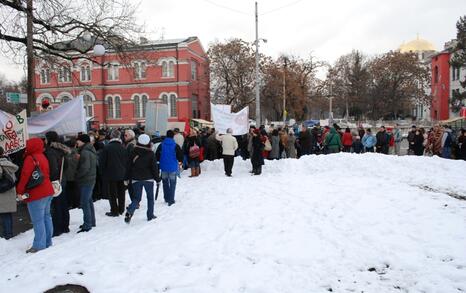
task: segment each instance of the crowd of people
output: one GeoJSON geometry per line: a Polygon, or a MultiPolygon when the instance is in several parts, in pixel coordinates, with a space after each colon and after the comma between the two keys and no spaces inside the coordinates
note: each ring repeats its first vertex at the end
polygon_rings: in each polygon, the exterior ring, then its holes
{"type": "Polygon", "coordinates": [[[332,127],[316,125],[312,128],[303,127],[250,127],[249,133],[241,136],[233,136],[233,130],[228,128],[225,134],[220,134],[214,129],[191,129],[187,132],[182,132],[178,129],[170,130],[162,137],[157,133],[151,136],[145,133],[143,128],[127,129],[100,129],[65,138],[52,131],[46,133],[44,138],[32,138],[27,141],[25,150],[8,157],[0,147],[0,215],[3,225],[3,238],[12,238],[12,213],[16,212],[18,200],[26,203],[33,227],[34,240],[27,252],[33,253],[51,246],[53,237],[70,232],[70,208],[82,208],[83,220],[78,233],[91,231],[97,225],[93,201],[104,199],[109,200],[109,210],[105,216],[116,217],[124,216],[124,221],[129,224],[135,212],[139,209],[143,191],[147,197],[147,221],[155,220],[154,204],[158,196],[161,182],[165,203],[169,206],[175,205],[175,194],[177,179],[183,169],[190,169],[190,177],[201,176],[201,161],[223,159],[225,175],[229,177],[233,176],[233,167],[235,155],[251,160],[251,175],[260,175],[265,160],[277,160],[287,158],[297,158],[312,154],[329,154],[341,152],[363,153],[368,152],[401,155],[401,144],[404,137],[408,142],[408,155],[431,155],[466,160],[465,130],[454,133],[451,128],[436,126],[427,131],[413,126],[405,138],[397,125],[393,128],[381,126],[374,136],[371,129],[341,129],[336,123],[332,127]],[[126,192],[131,201],[126,203],[126,192]]]}

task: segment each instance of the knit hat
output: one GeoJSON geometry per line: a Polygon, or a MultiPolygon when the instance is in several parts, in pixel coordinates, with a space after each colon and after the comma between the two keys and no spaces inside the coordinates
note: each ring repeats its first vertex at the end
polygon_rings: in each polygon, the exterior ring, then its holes
{"type": "Polygon", "coordinates": [[[138,142],[140,145],[144,145],[145,146],[149,144],[151,140],[150,141],[150,137],[146,134],[143,134],[138,137],[138,142]]]}
{"type": "Polygon", "coordinates": [[[90,139],[89,135],[85,134],[82,134],[78,136],[77,139],[78,140],[84,143],[90,143],[90,139]]]}

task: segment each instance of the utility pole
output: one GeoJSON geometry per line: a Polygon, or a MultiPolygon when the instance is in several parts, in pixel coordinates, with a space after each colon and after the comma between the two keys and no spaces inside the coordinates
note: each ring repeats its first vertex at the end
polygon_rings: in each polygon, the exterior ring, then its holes
{"type": "Polygon", "coordinates": [[[27,0],[27,60],[27,103],[28,101],[27,108],[27,116],[30,117],[32,112],[35,110],[34,85],[34,71],[35,73],[34,64],[33,37],[33,0],[27,0]]]}
{"type": "Polygon", "coordinates": [[[256,47],[255,58],[256,82],[255,90],[256,98],[256,127],[260,127],[261,123],[260,99],[259,70],[259,46],[258,25],[258,4],[259,3],[255,2],[255,20],[256,38],[255,43],[256,47]]]}
{"type": "Polygon", "coordinates": [[[287,59],[285,55],[284,58],[284,62],[283,79],[283,122],[285,126],[287,113],[286,110],[286,77],[287,59]]]}

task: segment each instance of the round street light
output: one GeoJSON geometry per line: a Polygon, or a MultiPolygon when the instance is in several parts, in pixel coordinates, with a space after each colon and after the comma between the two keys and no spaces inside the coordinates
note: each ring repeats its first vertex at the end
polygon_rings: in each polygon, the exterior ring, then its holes
{"type": "Polygon", "coordinates": [[[94,56],[101,56],[105,55],[105,53],[106,51],[104,46],[100,44],[96,44],[93,49],[93,52],[94,56]]]}

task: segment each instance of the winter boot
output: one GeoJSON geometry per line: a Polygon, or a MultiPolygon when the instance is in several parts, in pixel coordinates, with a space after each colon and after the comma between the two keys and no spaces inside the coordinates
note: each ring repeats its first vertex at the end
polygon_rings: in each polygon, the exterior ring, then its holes
{"type": "Polygon", "coordinates": [[[191,175],[189,177],[191,178],[196,176],[196,168],[191,168],[191,175]]]}
{"type": "Polygon", "coordinates": [[[124,221],[128,224],[130,223],[132,216],[132,214],[128,212],[126,212],[124,221]]]}

